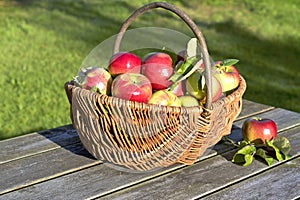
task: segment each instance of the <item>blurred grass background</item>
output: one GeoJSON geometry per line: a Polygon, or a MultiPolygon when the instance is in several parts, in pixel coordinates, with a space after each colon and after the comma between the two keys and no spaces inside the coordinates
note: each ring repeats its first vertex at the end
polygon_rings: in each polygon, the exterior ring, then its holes
{"type": "MultiPolygon", "coordinates": [[[[83,0],[0,0],[0,86],[1,90],[0,113],[0,139],[3,139],[71,123],[69,117],[69,106],[63,87],[65,82],[73,78],[84,58],[88,55],[90,51],[102,41],[117,33],[121,23],[137,8],[152,1],[144,0],[115,0],[111,1],[83,0]]],[[[244,98],[250,100],[295,111],[300,112],[300,68],[299,64],[300,46],[300,0],[263,0],[259,1],[245,0],[201,0],[174,0],[169,2],[180,8],[192,18],[203,32],[207,42],[210,54],[214,60],[229,58],[235,58],[241,60],[236,66],[242,75],[246,78],[248,86],[244,98]]],[[[131,27],[164,27],[179,31],[192,36],[190,31],[179,18],[161,10],[156,10],[147,13],[138,18],[131,27]]]]}

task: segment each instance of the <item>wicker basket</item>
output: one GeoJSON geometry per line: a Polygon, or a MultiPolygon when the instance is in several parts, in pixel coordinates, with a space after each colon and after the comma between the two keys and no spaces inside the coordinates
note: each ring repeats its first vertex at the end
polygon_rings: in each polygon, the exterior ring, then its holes
{"type": "Polygon", "coordinates": [[[212,94],[210,60],[205,41],[200,31],[193,21],[184,13],[174,6],[167,3],[155,2],[146,5],[136,10],[123,24],[115,41],[114,53],[118,52],[120,42],[127,28],[136,17],[148,10],[159,7],[170,11],[178,15],[191,29],[199,41],[200,45],[200,50],[203,56],[205,71],[205,76],[207,87],[207,96],[205,106],[191,107],[177,107],[154,105],[129,101],[105,95],[100,94],[76,87],[72,82],[66,82],[65,88],[71,107],[71,117],[74,127],[77,131],[81,141],[86,149],[95,157],[100,160],[130,169],[144,171],[169,166],[176,163],[181,163],[189,165],[194,163],[208,148],[220,141],[223,136],[229,134],[232,126],[233,122],[240,113],[242,105],[242,96],[246,89],[246,83],[242,76],[240,78],[240,83],[238,88],[231,94],[212,103],[211,92],[212,94]]]}

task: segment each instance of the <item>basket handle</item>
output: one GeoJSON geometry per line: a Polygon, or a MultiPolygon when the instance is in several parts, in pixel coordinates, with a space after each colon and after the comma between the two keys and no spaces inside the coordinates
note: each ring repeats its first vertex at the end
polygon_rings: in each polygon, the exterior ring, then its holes
{"type": "Polygon", "coordinates": [[[123,23],[119,30],[119,32],[115,40],[113,54],[114,52],[114,54],[119,52],[120,43],[126,30],[134,20],[137,17],[147,11],[156,8],[163,8],[170,11],[174,13],[182,19],[190,28],[193,32],[197,38],[200,44],[200,50],[203,56],[203,60],[205,69],[204,75],[207,87],[206,92],[207,94],[206,99],[205,108],[211,109],[212,100],[211,69],[211,65],[208,52],[206,43],[202,33],[198,28],[191,18],[182,11],[176,7],[170,4],[163,2],[152,2],[154,3],[150,3],[143,6],[138,9],[127,18],[123,23]]]}

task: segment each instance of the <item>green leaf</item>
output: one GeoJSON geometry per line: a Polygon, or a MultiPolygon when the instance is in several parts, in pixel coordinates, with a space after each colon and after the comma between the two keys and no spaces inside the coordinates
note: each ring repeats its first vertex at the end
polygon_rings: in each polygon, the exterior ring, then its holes
{"type": "Polygon", "coordinates": [[[237,151],[238,154],[246,155],[247,154],[254,154],[256,150],[256,148],[253,144],[249,144],[245,146],[237,151]]]}
{"type": "Polygon", "coordinates": [[[243,166],[247,166],[251,164],[254,158],[253,157],[256,151],[256,147],[254,145],[250,144],[243,147],[236,152],[232,160],[232,162],[243,165],[243,166]]]}
{"type": "Polygon", "coordinates": [[[194,57],[197,55],[197,40],[196,38],[192,38],[188,41],[187,45],[187,49],[186,54],[187,52],[187,58],[194,57]]]}
{"type": "Polygon", "coordinates": [[[278,161],[282,161],[284,159],[283,156],[285,156],[281,154],[280,149],[275,146],[271,141],[267,140],[266,141],[266,146],[269,147],[275,151],[275,154],[278,161]]]}
{"type": "Polygon", "coordinates": [[[240,149],[250,144],[248,141],[244,140],[238,143],[239,147],[238,148],[240,149]]]}
{"type": "Polygon", "coordinates": [[[247,166],[251,164],[254,158],[253,155],[249,154],[244,155],[240,154],[235,154],[232,160],[232,162],[243,166],[247,166]]]}
{"type": "Polygon", "coordinates": [[[175,67],[177,68],[176,71],[168,80],[174,82],[174,83],[182,76],[188,73],[193,67],[194,62],[198,59],[195,57],[191,57],[187,59],[186,60],[184,63],[181,63],[177,66],[175,67]]]}
{"type": "Polygon", "coordinates": [[[253,155],[247,154],[244,156],[245,162],[243,165],[243,166],[247,166],[251,164],[254,158],[253,155]]]}
{"type": "Polygon", "coordinates": [[[255,155],[260,157],[265,160],[268,165],[269,166],[273,164],[274,160],[272,157],[267,155],[267,151],[263,149],[259,148],[256,152],[255,155]]]}
{"type": "Polygon", "coordinates": [[[235,59],[226,59],[222,61],[221,66],[230,66],[235,64],[239,62],[239,60],[235,59]]]}
{"type": "Polygon", "coordinates": [[[278,136],[272,141],[274,146],[275,146],[279,149],[282,154],[284,154],[285,158],[287,157],[289,156],[287,156],[291,148],[291,147],[290,143],[288,139],[282,136],[278,136]]]}

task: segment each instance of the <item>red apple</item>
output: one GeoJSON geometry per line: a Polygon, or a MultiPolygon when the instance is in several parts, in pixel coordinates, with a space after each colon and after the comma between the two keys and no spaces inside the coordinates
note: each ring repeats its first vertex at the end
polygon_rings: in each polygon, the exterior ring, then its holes
{"type": "Polygon", "coordinates": [[[127,52],[121,52],[114,54],[110,60],[109,64],[108,69],[111,75],[115,76],[119,74],[128,73],[140,73],[141,65],[141,60],[137,55],[127,52]]]}
{"type": "Polygon", "coordinates": [[[232,65],[225,65],[221,64],[224,62],[216,62],[215,67],[216,65],[216,68],[219,73],[216,77],[218,78],[222,86],[222,91],[225,92],[230,91],[238,87],[240,80],[240,78],[238,70],[232,65]]]}
{"type": "MultiPolygon", "coordinates": [[[[201,74],[203,73],[195,72],[187,79],[186,86],[186,90],[188,93],[196,98],[201,101],[205,101],[206,97],[206,86],[205,84],[203,88],[202,85],[202,79],[205,77],[201,74]]],[[[212,76],[212,102],[214,102],[218,100],[223,94],[222,91],[222,87],[220,83],[217,78],[213,75],[212,76]]]]}
{"type": "Polygon", "coordinates": [[[186,49],[184,49],[179,52],[178,53],[176,59],[175,66],[178,62],[182,61],[185,61],[186,57],[186,49]]]}
{"type": "Polygon", "coordinates": [[[172,82],[168,80],[173,73],[172,60],[172,59],[168,54],[161,52],[153,52],[148,54],[143,58],[142,65],[142,74],[144,74],[150,81],[152,85],[153,90],[161,90],[165,89],[170,86],[172,82]]]}
{"type": "Polygon", "coordinates": [[[110,91],[111,84],[112,82],[112,78],[110,74],[105,69],[96,67],[90,67],[88,68],[84,68],[79,71],[77,75],[74,79],[75,83],[80,87],[89,90],[93,90],[97,91],[102,94],[108,94],[110,91]]]}
{"type": "Polygon", "coordinates": [[[176,87],[171,91],[172,93],[179,97],[184,95],[184,85],[183,81],[180,81],[176,87]]]}
{"type": "Polygon", "coordinates": [[[153,93],[153,94],[149,101],[149,104],[155,104],[169,106],[177,106],[177,107],[181,106],[181,103],[178,97],[174,94],[168,91],[164,90],[160,90],[153,93]]]}
{"type": "Polygon", "coordinates": [[[265,118],[262,118],[254,117],[247,120],[243,123],[242,129],[242,133],[243,139],[244,139],[248,141],[260,144],[261,143],[265,143],[265,140],[270,140],[276,137],[277,133],[277,129],[276,124],[273,120],[265,118]]]}
{"type": "Polygon", "coordinates": [[[150,81],[145,76],[141,74],[130,73],[126,73],[124,74],[119,75],[113,80],[112,85],[112,96],[127,100],[128,100],[147,103],[151,97],[152,95],[152,89],[150,81]]]}

